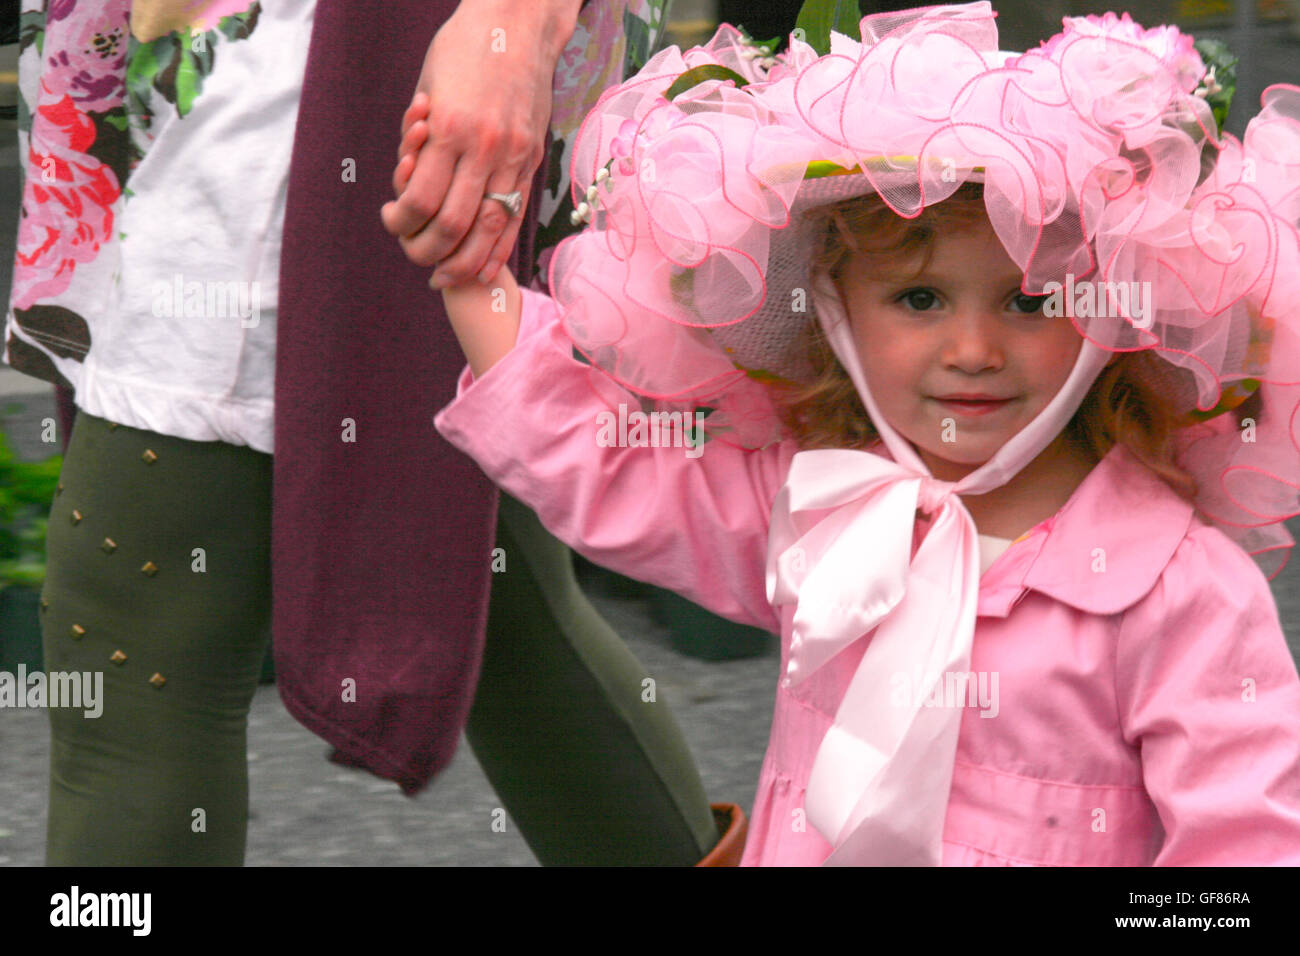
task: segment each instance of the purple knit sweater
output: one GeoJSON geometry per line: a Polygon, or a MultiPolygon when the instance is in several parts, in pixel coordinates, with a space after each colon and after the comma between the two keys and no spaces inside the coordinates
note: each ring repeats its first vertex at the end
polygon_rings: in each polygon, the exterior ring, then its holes
{"type": "MultiPolygon", "coordinates": [[[[392,197],[390,184],[401,120],[432,37],[457,6],[456,0],[387,0],[379,17],[370,0],[328,0],[317,7],[293,150],[282,253],[278,324],[273,512],[274,652],[280,693],[292,715],[336,747],[335,761],[367,768],[413,794],[449,763],[466,720],[481,660],[497,493],[475,464],[448,445],[433,428],[433,413],[452,399],[463,360],[439,296],[426,285],[430,270],[414,266],[379,221],[380,206],[392,197]],[[356,182],[343,182],[340,172],[344,158],[356,159],[356,182]],[[355,443],[340,440],[347,418],[355,422],[355,443]]],[[[510,266],[527,283],[535,231],[535,209],[530,211],[510,266]]]]}

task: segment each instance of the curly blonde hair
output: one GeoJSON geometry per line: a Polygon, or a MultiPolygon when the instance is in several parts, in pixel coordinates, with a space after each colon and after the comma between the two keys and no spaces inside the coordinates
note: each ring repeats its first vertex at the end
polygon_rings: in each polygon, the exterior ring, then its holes
{"type": "MultiPolygon", "coordinates": [[[[1065,429],[1068,440],[1097,462],[1117,443],[1122,444],[1185,499],[1195,498],[1196,481],[1175,464],[1172,436],[1181,423],[1178,411],[1157,387],[1160,359],[1150,350],[1119,353],[1100,374],[1065,429]]],[[[881,269],[900,268],[920,254],[918,274],[928,266],[937,233],[970,228],[986,216],[981,183],[965,183],[947,200],[927,207],[914,219],[901,219],[874,193],[809,211],[817,243],[811,266],[824,271],[838,283],[850,258],[856,253],[869,254],[881,269]]],[[[787,427],[804,448],[866,448],[879,437],[846,371],[839,363],[814,316],[810,318],[799,340],[815,376],[809,384],[775,386],[776,402],[787,427]]]]}

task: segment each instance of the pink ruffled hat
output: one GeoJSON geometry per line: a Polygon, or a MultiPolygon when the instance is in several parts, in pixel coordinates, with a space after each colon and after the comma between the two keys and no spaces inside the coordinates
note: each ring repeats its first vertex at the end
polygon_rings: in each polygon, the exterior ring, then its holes
{"type": "Polygon", "coordinates": [[[703,48],[662,50],[635,76],[604,94],[579,131],[571,167],[575,203],[595,225],[560,245],[551,262],[550,285],[576,347],[593,365],[593,385],[605,391],[609,379],[662,407],[708,410],[707,436],[755,448],[783,437],[766,379],[806,380],[809,371],[794,344],[814,317],[816,284],[807,267],[814,240],[803,214],[811,208],[873,191],[904,218],[948,197],[967,180],[982,181],[988,218],[1009,255],[1024,270],[1027,294],[1104,282],[1125,290],[1145,282],[1155,312],[1138,320],[1115,313],[1071,318],[1082,337],[1107,352],[1153,349],[1168,365],[1166,387],[1189,414],[1178,436],[1179,464],[1198,481],[1197,507],[1275,575],[1292,541],[1281,522],[1300,511],[1300,453],[1295,416],[1300,407],[1300,346],[1291,314],[1300,298],[1300,88],[1270,86],[1242,141],[1219,133],[1204,92],[1213,83],[1189,38],[1170,26],[1145,30],[1125,16],[1066,20],[1064,32],[1024,55],[999,51],[992,8],[984,1],[866,17],[860,42],[835,33],[827,56],[792,37],[788,53],[770,59],[728,24],[703,48]],[[1233,415],[1221,415],[1258,389],[1261,406],[1247,441],[1233,415]]]}

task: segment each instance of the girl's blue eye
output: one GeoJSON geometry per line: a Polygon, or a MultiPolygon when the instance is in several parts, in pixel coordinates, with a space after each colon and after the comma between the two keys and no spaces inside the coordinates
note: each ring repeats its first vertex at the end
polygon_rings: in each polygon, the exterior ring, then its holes
{"type": "Polygon", "coordinates": [[[901,293],[895,301],[905,303],[911,309],[918,311],[926,311],[932,308],[937,301],[937,297],[933,291],[926,289],[912,289],[901,293]]]}
{"type": "Polygon", "coordinates": [[[1034,296],[1021,293],[1013,297],[1012,303],[1015,308],[1014,310],[1027,314],[1031,314],[1040,312],[1048,296],[1034,296]]]}

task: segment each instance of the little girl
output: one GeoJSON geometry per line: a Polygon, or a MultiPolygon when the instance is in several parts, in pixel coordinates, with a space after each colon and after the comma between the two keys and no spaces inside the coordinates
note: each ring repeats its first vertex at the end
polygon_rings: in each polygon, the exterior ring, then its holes
{"type": "Polygon", "coordinates": [[[798,39],[775,62],[726,25],[704,49],[663,51],[635,78],[607,93],[586,121],[574,152],[575,214],[595,226],[559,246],[550,268],[552,299],[499,278],[443,291],[470,368],[436,426],[565,541],[598,563],[676,591],[720,614],[783,634],[782,677],[744,858],[746,864],[1143,865],[1300,864],[1300,685],[1265,577],[1256,565],[1293,543],[1279,522],[1297,512],[1300,454],[1290,424],[1300,406],[1300,356],[1290,312],[1300,293],[1300,177],[1280,159],[1300,154],[1300,88],[1271,87],[1242,144],[1216,130],[1216,76],[1174,27],[1144,30],[1125,18],[1066,20],[1064,32],[1024,56],[1001,53],[987,2],[864,18],[861,42],[835,34],[825,56],[798,39]]]}

